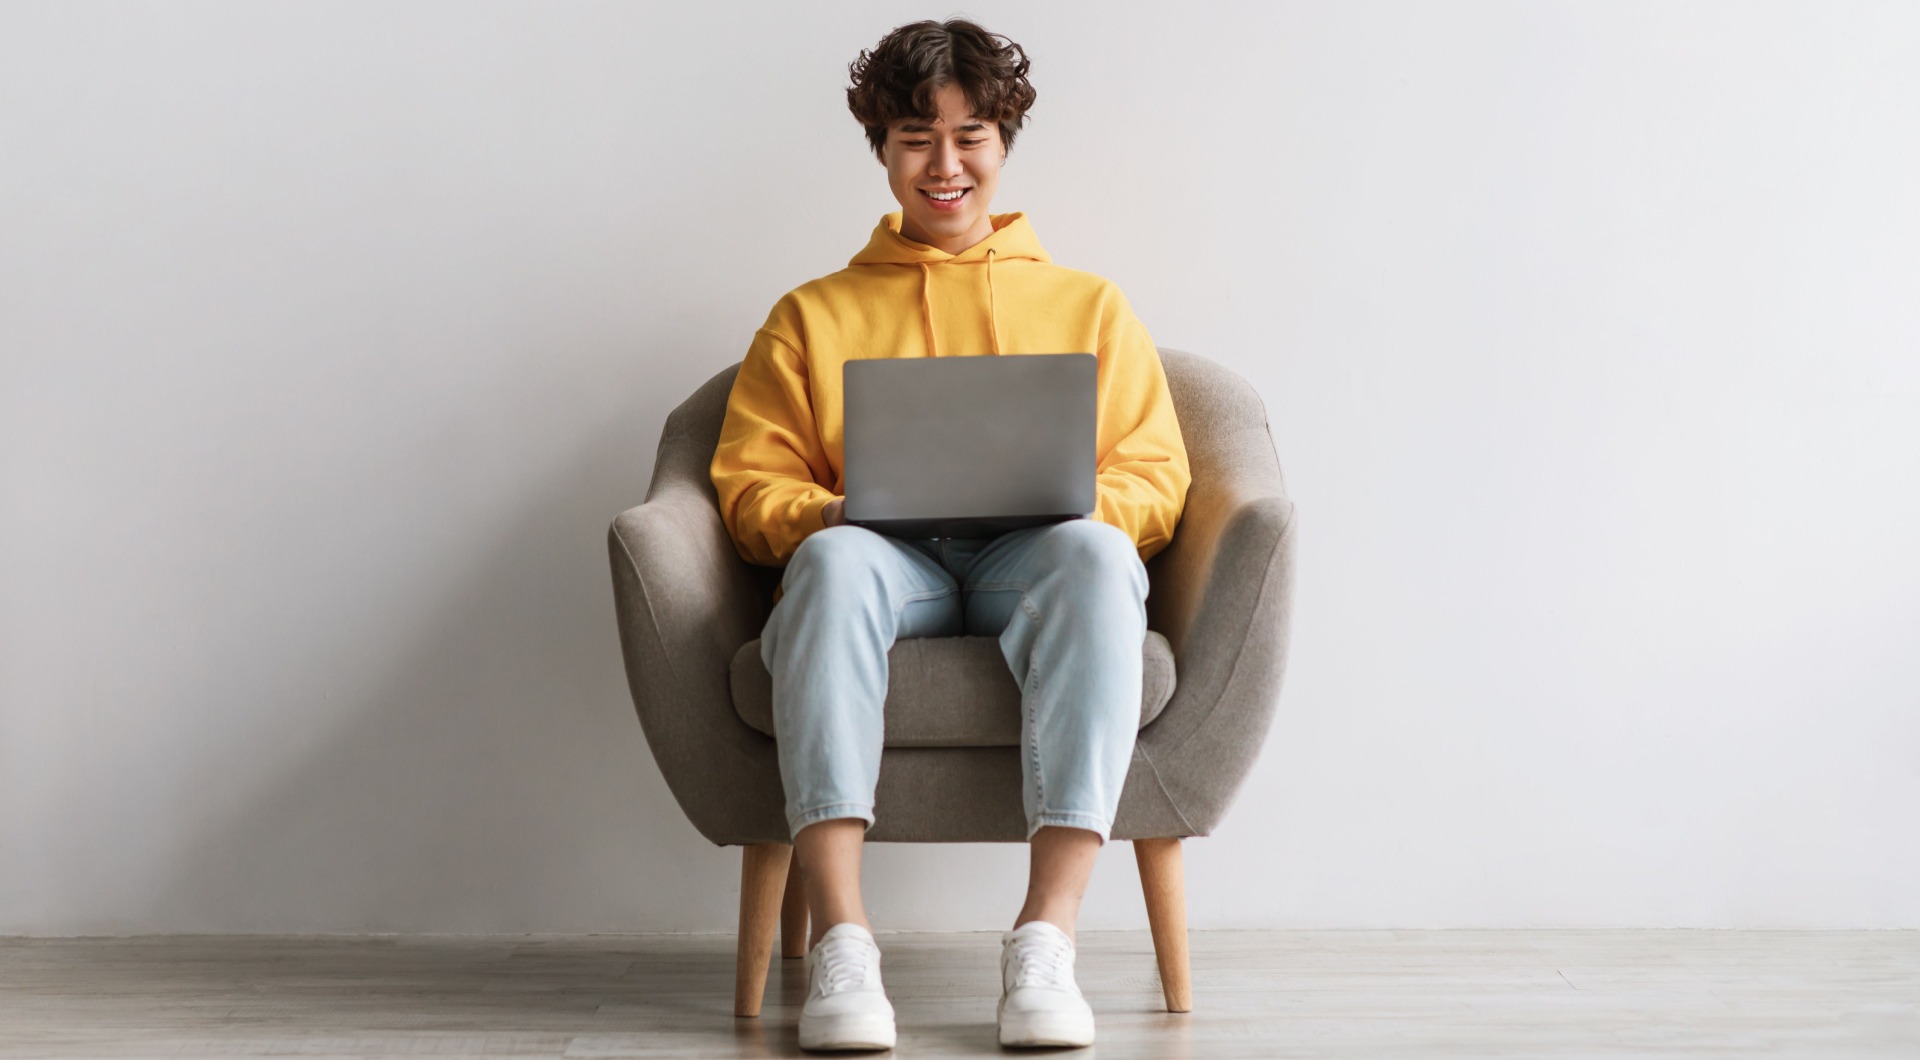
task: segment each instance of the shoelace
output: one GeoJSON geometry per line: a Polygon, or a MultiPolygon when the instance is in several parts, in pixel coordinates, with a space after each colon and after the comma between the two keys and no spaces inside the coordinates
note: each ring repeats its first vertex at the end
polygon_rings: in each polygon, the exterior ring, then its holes
{"type": "Polygon", "coordinates": [[[871,947],[861,939],[848,937],[835,939],[816,948],[816,963],[821,977],[823,995],[862,985],[868,981],[872,956],[871,947]]]}
{"type": "Polygon", "coordinates": [[[1037,986],[1072,991],[1077,990],[1072,971],[1073,954],[1071,949],[1043,937],[1031,937],[1015,940],[1012,945],[1011,959],[1014,972],[1014,987],[1037,986]]]}

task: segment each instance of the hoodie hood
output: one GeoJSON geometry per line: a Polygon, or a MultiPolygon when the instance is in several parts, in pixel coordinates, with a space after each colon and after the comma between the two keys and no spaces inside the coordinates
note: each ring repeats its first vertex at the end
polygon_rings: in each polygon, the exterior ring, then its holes
{"type": "Polygon", "coordinates": [[[987,297],[987,306],[993,355],[1001,354],[994,294],[992,268],[995,261],[1027,260],[1045,263],[1051,262],[1023,212],[988,215],[994,231],[978,243],[956,255],[912,240],[901,234],[902,211],[893,211],[883,216],[871,234],[868,244],[850,260],[849,267],[916,268],[921,272],[922,313],[928,348],[931,356],[939,356],[935,341],[930,290],[933,268],[984,268],[987,297]]]}

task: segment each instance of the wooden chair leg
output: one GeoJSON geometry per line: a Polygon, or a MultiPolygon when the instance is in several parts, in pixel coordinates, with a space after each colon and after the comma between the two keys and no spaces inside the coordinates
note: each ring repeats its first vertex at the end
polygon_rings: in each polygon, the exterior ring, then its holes
{"type": "Polygon", "coordinates": [[[1167,1011],[1190,1012],[1192,1005],[1181,840],[1177,837],[1133,840],[1167,1011]]]}
{"type": "Polygon", "coordinates": [[[804,957],[807,951],[809,913],[797,854],[790,859],[786,879],[786,886],[780,916],[781,956],[787,959],[804,957]]]}
{"type": "Polygon", "coordinates": [[[760,1013],[769,966],[775,927],[778,920],[793,848],[789,843],[745,844],[743,851],[737,947],[735,1017],[757,1017],[760,1013]]]}

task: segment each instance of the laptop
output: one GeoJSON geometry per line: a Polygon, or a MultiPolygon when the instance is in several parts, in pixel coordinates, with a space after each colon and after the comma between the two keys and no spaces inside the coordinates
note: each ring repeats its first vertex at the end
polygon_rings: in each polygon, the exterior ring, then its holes
{"type": "Polygon", "coordinates": [[[899,538],[992,537],[1014,530],[1093,515],[1096,504],[1096,355],[1089,353],[865,359],[846,361],[843,370],[844,424],[843,462],[846,522],[899,538]]]}

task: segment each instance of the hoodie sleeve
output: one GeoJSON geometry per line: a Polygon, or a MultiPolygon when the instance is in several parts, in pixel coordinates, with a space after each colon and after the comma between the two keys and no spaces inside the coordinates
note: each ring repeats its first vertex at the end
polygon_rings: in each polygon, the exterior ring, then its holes
{"type": "Polygon", "coordinates": [[[748,562],[766,566],[784,566],[805,537],[824,528],[823,509],[837,495],[820,482],[833,480],[831,469],[813,416],[805,357],[793,344],[765,326],[756,333],[735,380],[710,470],[723,520],[738,552],[748,562]]]}
{"type": "Polygon", "coordinates": [[[1098,351],[1098,453],[1095,519],[1122,528],[1133,538],[1144,562],[1170,543],[1180,518],[1191,478],[1187,454],[1158,351],[1145,327],[1121,298],[1115,326],[1098,351]]]}

